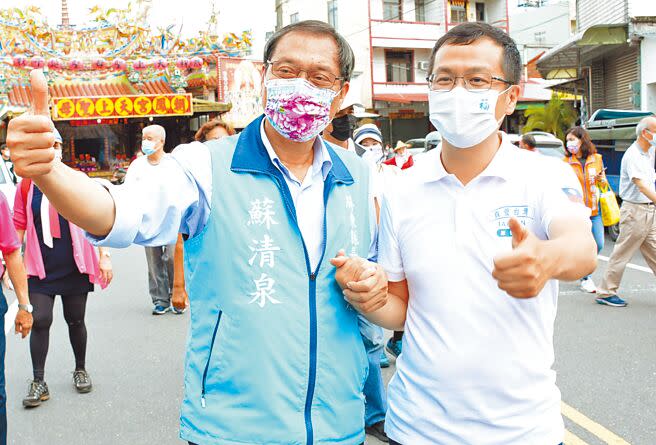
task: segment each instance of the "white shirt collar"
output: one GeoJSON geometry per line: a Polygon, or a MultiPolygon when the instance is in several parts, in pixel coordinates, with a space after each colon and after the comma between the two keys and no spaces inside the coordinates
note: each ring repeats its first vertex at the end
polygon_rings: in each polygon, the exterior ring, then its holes
{"type": "MultiPolygon", "coordinates": [[[[332,166],[332,160],[324,142],[320,136],[317,136],[313,146],[314,154],[314,158],[311,170],[311,176],[317,175],[320,170],[322,178],[325,182],[325,180],[332,166]]],[[[265,120],[263,118],[260,128],[261,139],[273,164],[286,176],[293,181],[298,182],[298,179],[293,176],[280,160],[266,134],[264,128],[264,124],[265,120]]]]}
{"type": "MultiPolygon", "coordinates": [[[[498,177],[507,181],[512,173],[512,161],[514,150],[519,149],[509,141],[506,132],[499,131],[502,140],[499,149],[483,172],[481,172],[477,177],[498,177]]],[[[435,149],[425,155],[423,162],[419,163],[421,172],[417,172],[422,181],[427,182],[434,182],[439,181],[450,175],[445,169],[441,159],[441,154],[442,144],[440,143],[435,149]]]]}

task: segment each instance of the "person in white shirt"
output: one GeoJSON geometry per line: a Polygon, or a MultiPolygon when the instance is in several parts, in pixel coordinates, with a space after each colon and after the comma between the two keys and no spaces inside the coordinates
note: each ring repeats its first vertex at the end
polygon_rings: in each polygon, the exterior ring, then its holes
{"type": "Polygon", "coordinates": [[[626,301],[618,296],[617,293],[625,267],[638,248],[651,269],[656,273],[656,195],[655,186],[656,174],[654,170],[656,142],[656,117],[650,116],[643,119],[636,127],[637,139],[626,151],[621,161],[620,188],[620,196],[623,201],[620,216],[620,235],[611,254],[603,280],[597,290],[597,303],[615,307],[623,307],[627,305],[626,301]]]}
{"type": "MultiPolygon", "coordinates": [[[[149,290],[153,305],[152,315],[161,315],[172,310],[177,314],[183,313],[184,309],[171,306],[171,297],[173,289],[175,243],[161,246],[148,246],[144,247],[147,259],[149,290]]],[[[144,156],[139,157],[132,162],[125,177],[125,184],[137,184],[141,187],[146,188],[157,183],[158,176],[166,174],[162,162],[171,162],[164,150],[166,135],[165,129],[159,125],[151,125],[143,128],[141,150],[144,156]]]]}
{"type": "Polygon", "coordinates": [[[514,41],[501,30],[480,22],[456,26],[437,42],[430,60],[429,105],[431,120],[443,137],[441,146],[425,155],[423,161],[401,176],[397,187],[387,192],[381,213],[378,265],[353,257],[338,256],[332,260],[347,301],[371,321],[391,330],[405,329],[403,350],[397,361],[397,371],[389,385],[386,430],[392,444],[419,445],[557,445],[563,441],[564,429],[560,409],[560,393],[555,383],[553,335],[558,293],[558,279],[575,280],[594,270],[597,250],[590,230],[589,212],[583,204],[579,182],[567,166],[558,160],[547,159],[517,148],[498,130],[503,118],[513,112],[520,92],[521,61],[514,41]]]}

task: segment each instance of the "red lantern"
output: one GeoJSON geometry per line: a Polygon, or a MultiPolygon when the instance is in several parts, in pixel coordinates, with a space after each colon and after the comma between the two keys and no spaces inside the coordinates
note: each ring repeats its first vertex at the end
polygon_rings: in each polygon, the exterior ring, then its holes
{"type": "Polygon", "coordinates": [[[79,59],[73,59],[68,62],[68,69],[75,71],[80,70],[84,68],[84,62],[79,59]]]}
{"type": "Polygon", "coordinates": [[[112,63],[112,67],[114,70],[121,71],[125,70],[127,67],[127,62],[124,60],[120,58],[115,58],[112,63]]]}
{"type": "Polygon", "coordinates": [[[14,67],[22,68],[26,66],[27,66],[27,59],[23,56],[15,56],[12,62],[14,67]]]}
{"type": "Polygon", "coordinates": [[[189,59],[182,57],[177,60],[176,63],[177,68],[182,69],[180,70],[185,70],[189,68],[191,63],[189,59]]]}
{"type": "Polygon", "coordinates": [[[134,62],[133,63],[132,68],[137,71],[141,71],[147,68],[148,65],[147,64],[143,59],[139,59],[134,62]]]}
{"type": "Polygon", "coordinates": [[[163,58],[158,58],[160,59],[156,59],[153,63],[153,68],[157,70],[161,70],[166,69],[168,65],[168,61],[167,60],[163,58]]]}
{"type": "Polygon", "coordinates": [[[190,68],[193,69],[198,69],[202,68],[203,64],[203,60],[199,57],[192,57],[190,61],[190,68]]]}
{"type": "Polygon", "coordinates": [[[52,58],[47,61],[47,65],[50,70],[60,70],[63,66],[62,61],[57,58],[52,58]]]}
{"type": "Polygon", "coordinates": [[[44,57],[36,56],[31,58],[30,62],[30,66],[35,69],[42,69],[45,65],[45,61],[44,57]]]}
{"type": "Polygon", "coordinates": [[[107,67],[107,63],[105,59],[101,58],[97,58],[99,59],[95,59],[92,63],[92,68],[99,70],[105,69],[107,67]]]}

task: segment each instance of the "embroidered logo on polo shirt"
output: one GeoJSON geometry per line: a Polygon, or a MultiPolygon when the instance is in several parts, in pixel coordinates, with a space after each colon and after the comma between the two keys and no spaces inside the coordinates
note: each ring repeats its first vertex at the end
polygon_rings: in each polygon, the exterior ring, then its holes
{"type": "Polygon", "coordinates": [[[581,193],[578,189],[574,188],[562,188],[562,190],[566,195],[570,201],[577,203],[583,203],[583,198],[581,193]]]}
{"type": "Polygon", "coordinates": [[[529,222],[535,218],[535,211],[533,207],[522,205],[518,205],[516,206],[506,206],[500,207],[492,211],[490,219],[494,222],[494,228],[498,237],[512,237],[512,233],[508,227],[508,222],[511,217],[516,218],[522,225],[527,226],[529,222]]]}

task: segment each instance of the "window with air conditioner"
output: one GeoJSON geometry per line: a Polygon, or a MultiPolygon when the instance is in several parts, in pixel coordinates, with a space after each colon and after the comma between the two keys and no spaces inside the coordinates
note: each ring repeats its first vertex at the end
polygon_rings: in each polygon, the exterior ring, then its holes
{"type": "Polygon", "coordinates": [[[413,51],[385,51],[386,76],[386,82],[414,82],[414,75],[413,62],[414,56],[413,51]]]}

